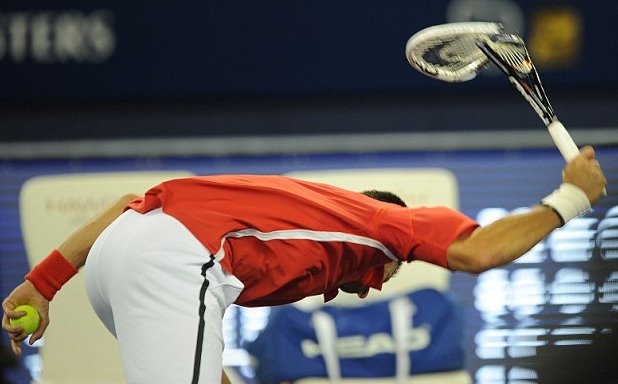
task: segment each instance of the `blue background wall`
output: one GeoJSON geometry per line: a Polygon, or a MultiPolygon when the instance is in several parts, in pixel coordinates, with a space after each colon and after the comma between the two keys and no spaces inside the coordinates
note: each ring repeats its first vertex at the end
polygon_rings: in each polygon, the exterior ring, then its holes
{"type": "Polygon", "coordinates": [[[538,125],[538,120],[502,76],[489,72],[472,82],[454,85],[441,83],[413,71],[403,54],[408,37],[425,27],[446,22],[480,20],[501,21],[509,28],[524,35],[558,114],[569,127],[605,127],[615,125],[618,96],[615,50],[606,49],[617,38],[614,26],[618,5],[615,1],[444,0],[419,3],[404,0],[374,1],[191,1],[143,3],[120,1],[71,2],[7,1],[0,4],[0,140],[7,141],[121,137],[238,135],[386,131],[408,132],[441,130],[520,129],[538,125]]]}

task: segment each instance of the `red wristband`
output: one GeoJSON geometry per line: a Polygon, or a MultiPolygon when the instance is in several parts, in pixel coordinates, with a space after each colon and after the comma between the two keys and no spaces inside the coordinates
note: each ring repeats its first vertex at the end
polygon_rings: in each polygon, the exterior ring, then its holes
{"type": "Polygon", "coordinates": [[[58,250],[55,249],[30,272],[25,276],[46,299],[51,301],[58,290],[73,276],[79,271],[64,258],[58,250]]]}

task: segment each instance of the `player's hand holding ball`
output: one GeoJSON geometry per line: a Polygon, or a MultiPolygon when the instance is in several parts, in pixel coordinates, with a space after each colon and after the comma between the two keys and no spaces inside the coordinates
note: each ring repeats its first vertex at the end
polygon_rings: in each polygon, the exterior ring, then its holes
{"type": "Polygon", "coordinates": [[[33,285],[27,280],[14,289],[10,296],[5,299],[2,303],[2,309],[4,313],[2,319],[2,329],[7,332],[11,343],[11,347],[14,354],[19,355],[22,353],[22,348],[21,343],[29,337],[28,344],[32,345],[42,337],[49,323],[49,301],[39,293],[33,285]],[[23,304],[28,302],[28,306],[23,304]]]}
{"type": "Polygon", "coordinates": [[[8,320],[12,326],[19,326],[23,328],[24,332],[29,335],[33,333],[38,329],[40,322],[40,317],[38,311],[33,307],[29,305],[19,305],[13,310],[16,312],[25,312],[25,315],[18,318],[8,320]]]}

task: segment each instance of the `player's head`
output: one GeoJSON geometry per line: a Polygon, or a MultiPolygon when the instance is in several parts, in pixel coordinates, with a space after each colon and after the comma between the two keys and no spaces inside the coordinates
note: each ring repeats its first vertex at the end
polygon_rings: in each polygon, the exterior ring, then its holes
{"type": "MultiPolygon", "coordinates": [[[[397,195],[389,191],[367,190],[361,193],[376,200],[377,200],[398,205],[403,207],[407,207],[406,203],[397,195]]],[[[367,296],[369,289],[370,288],[360,283],[347,283],[340,286],[341,290],[347,293],[357,294],[359,297],[363,298],[367,296]]],[[[396,261],[392,261],[385,264],[384,277],[384,282],[390,280],[399,270],[403,261],[400,260],[396,261]]]]}
{"type": "MultiPolygon", "coordinates": [[[[389,191],[371,190],[366,190],[361,193],[376,200],[377,200],[398,205],[403,207],[407,207],[406,202],[397,195],[389,191]]],[[[402,260],[397,260],[399,261],[394,261],[385,265],[385,271],[384,282],[386,282],[392,278],[399,270],[402,264],[402,260]]]]}

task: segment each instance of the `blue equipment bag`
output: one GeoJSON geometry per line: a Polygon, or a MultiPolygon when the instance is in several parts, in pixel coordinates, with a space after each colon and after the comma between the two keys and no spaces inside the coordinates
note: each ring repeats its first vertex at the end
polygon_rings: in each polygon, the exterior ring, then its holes
{"type": "Polygon", "coordinates": [[[255,360],[257,377],[260,383],[276,383],[308,377],[332,377],[334,372],[341,377],[394,377],[401,368],[401,353],[407,362],[405,375],[458,370],[464,368],[463,329],[462,312],[449,296],[434,289],[422,289],[397,298],[368,304],[358,307],[338,307],[326,305],[313,312],[305,312],[291,305],[273,308],[268,324],[256,340],[246,347],[255,360]],[[318,311],[322,317],[331,318],[334,326],[330,336],[319,339],[316,335],[315,320],[318,311]],[[393,325],[394,301],[412,309],[406,319],[398,319],[400,325],[403,320],[404,328],[393,325]],[[328,349],[338,361],[329,365],[328,349]]]}

